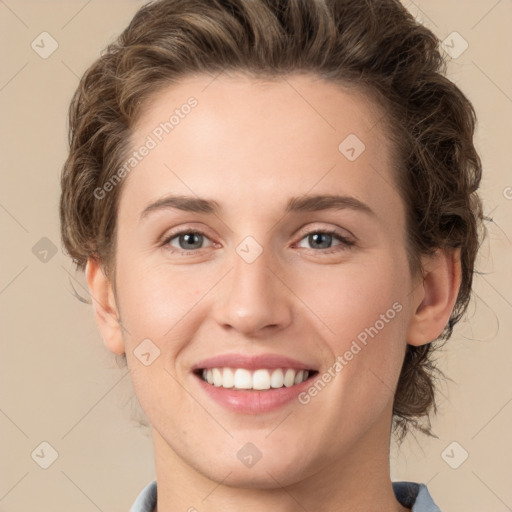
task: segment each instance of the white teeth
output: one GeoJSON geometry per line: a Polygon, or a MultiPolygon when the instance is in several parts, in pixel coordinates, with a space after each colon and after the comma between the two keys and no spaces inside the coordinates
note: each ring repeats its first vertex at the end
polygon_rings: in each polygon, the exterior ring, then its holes
{"type": "Polygon", "coordinates": [[[236,369],[234,376],[234,387],[238,389],[252,389],[252,377],[250,371],[246,369],[236,369]]]}
{"type": "Polygon", "coordinates": [[[229,368],[224,368],[223,373],[223,379],[222,386],[225,388],[232,388],[234,385],[234,372],[229,368]]]}
{"type": "Polygon", "coordinates": [[[258,390],[263,390],[271,388],[271,378],[268,370],[261,369],[255,371],[252,377],[252,388],[258,390]]]}
{"type": "Polygon", "coordinates": [[[294,381],[294,383],[295,385],[300,383],[303,382],[303,378],[304,372],[305,371],[301,370],[296,374],[294,381]]]}
{"type": "Polygon", "coordinates": [[[284,377],[284,384],[286,387],[290,387],[294,385],[295,375],[295,371],[291,369],[288,369],[285,374],[284,377]]]}
{"type": "Polygon", "coordinates": [[[211,384],[213,384],[213,377],[212,370],[207,370],[206,373],[206,381],[211,384]]]}
{"type": "Polygon", "coordinates": [[[271,381],[271,387],[274,388],[279,388],[283,387],[284,383],[284,377],[283,372],[281,369],[277,369],[272,372],[271,381]]]}
{"type": "Polygon", "coordinates": [[[213,385],[217,387],[219,387],[222,385],[223,377],[220,370],[218,368],[214,368],[212,369],[213,381],[213,385]]]}
{"type": "Polygon", "coordinates": [[[304,370],[284,369],[266,370],[268,369],[259,369],[252,371],[241,368],[236,369],[226,368],[213,368],[203,370],[202,375],[203,380],[217,387],[231,388],[249,390],[249,389],[260,390],[267,390],[271,388],[275,388],[290,387],[304,382],[309,376],[309,372],[304,370]]]}

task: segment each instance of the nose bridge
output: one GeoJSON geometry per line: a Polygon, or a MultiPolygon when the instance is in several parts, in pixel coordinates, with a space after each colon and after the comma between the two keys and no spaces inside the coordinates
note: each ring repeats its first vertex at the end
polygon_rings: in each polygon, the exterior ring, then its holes
{"type": "Polygon", "coordinates": [[[232,266],[228,284],[223,297],[217,305],[216,316],[219,323],[236,329],[247,334],[256,332],[271,325],[274,329],[287,325],[291,318],[290,304],[286,288],[276,276],[271,268],[276,266],[269,248],[265,248],[251,237],[246,237],[236,248],[231,258],[232,266]]]}

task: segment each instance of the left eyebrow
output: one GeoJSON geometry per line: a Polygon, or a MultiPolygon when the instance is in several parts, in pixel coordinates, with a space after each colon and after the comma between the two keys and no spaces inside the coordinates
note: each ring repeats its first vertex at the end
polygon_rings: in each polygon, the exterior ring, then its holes
{"type": "MultiPolygon", "coordinates": [[[[314,195],[293,197],[289,200],[285,209],[285,213],[290,213],[311,212],[332,209],[350,209],[364,213],[368,215],[376,217],[375,212],[366,204],[352,196],[342,195],[327,195],[314,195]]],[[[216,201],[212,200],[189,196],[177,195],[168,195],[148,205],[142,212],[140,216],[141,220],[151,212],[164,209],[178,209],[183,211],[207,214],[213,214],[218,215],[221,209],[220,205],[216,201]]]]}
{"type": "Polygon", "coordinates": [[[350,209],[364,213],[371,216],[377,217],[374,211],[366,204],[352,196],[342,195],[315,195],[309,196],[304,196],[291,198],[288,203],[286,209],[286,213],[301,212],[308,212],[332,209],[350,209]]]}

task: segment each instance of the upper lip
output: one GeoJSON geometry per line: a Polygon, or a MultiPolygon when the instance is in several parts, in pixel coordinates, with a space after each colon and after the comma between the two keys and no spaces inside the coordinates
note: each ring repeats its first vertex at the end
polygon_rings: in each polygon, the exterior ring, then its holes
{"type": "Polygon", "coordinates": [[[307,364],[293,358],[288,357],[276,354],[249,355],[245,354],[223,354],[200,361],[192,367],[192,371],[203,369],[228,367],[229,368],[244,368],[249,370],[262,369],[267,369],[288,368],[300,370],[315,370],[311,364],[307,364]]]}

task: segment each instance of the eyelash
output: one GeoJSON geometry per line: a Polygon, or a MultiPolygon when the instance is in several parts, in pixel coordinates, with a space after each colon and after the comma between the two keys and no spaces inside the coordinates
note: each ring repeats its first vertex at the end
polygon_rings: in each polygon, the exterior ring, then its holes
{"type": "MultiPolygon", "coordinates": [[[[335,230],[326,229],[324,230],[316,229],[305,233],[301,238],[299,242],[313,234],[325,234],[334,236],[340,243],[332,248],[324,249],[317,249],[311,248],[309,250],[326,255],[347,250],[355,246],[355,242],[341,235],[335,230]]],[[[170,245],[171,240],[185,234],[192,235],[200,235],[209,238],[204,232],[194,229],[185,229],[171,234],[165,238],[161,245],[174,253],[182,254],[188,256],[194,256],[200,249],[194,249],[188,250],[178,249],[171,246],[170,245]]]]}

